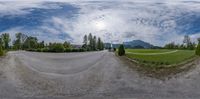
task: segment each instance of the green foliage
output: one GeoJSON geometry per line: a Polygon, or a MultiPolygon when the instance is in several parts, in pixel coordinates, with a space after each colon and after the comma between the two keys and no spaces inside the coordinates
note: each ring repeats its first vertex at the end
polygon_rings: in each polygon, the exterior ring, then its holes
{"type": "Polygon", "coordinates": [[[169,49],[183,49],[194,50],[196,46],[195,42],[191,42],[190,37],[187,35],[184,36],[183,44],[179,45],[180,44],[176,44],[173,42],[165,45],[164,48],[169,49]]]}
{"type": "Polygon", "coordinates": [[[116,48],[113,48],[114,53],[116,50],[116,48]]]}
{"type": "Polygon", "coordinates": [[[49,49],[45,47],[46,48],[42,48],[42,52],[49,52],[49,49]]]}
{"type": "MultiPolygon", "coordinates": [[[[13,41],[13,48],[16,50],[22,49],[23,45],[26,40],[28,36],[24,34],[20,33],[16,33],[18,34],[15,34],[16,38],[17,39],[13,41]]],[[[24,48],[23,47],[23,49],[24,49],[24,48]]]]}
{"type": "Polygon", "coordinates": [[[49,50],[52,52],[64,52],[65,49],[62,43],[54,43],[49,46],[49,50]]]}
{"type": "Polygon", "coordinates": [[[84,46],[85,45],[89,44],[88,43],[88,38],[86,34],[83,39],[84,46]]]}
{"type": "Polygon", "coordinates": [[[65,41],[63,44],[64,48],[66,49],[70,49],[71,48],[71,44],[70,43],[65,41]]]}
{"type": "Polygon", "coordinates": [[[23,49],[37,49],[38,47],[38,41],[36,37],[30,37],[32,36],[28,37],[27,38],[23,44],[22,43],[23,47],[22,45],[23,49]]]}
{"type": "Polygon", "coordinates": [[[123,44],[119,46],[118,55],[121,56],[125,55],[125,51],[124,46],[123,44]]]}
{"type": "Polygon", "coordinates": [[[64,52],[72,52],[72,49],[68,48],[67,49],[66,48],[64,52]]]}
{"type": "Polygon", "coordinates": [[[200,39],[197,40],[199,40],[195,53],[196,55],[200,56],[200,39]]]}
{"type": "Polygon", "coordinates": [[[44,41],[38,43],[38,48],[44,48],[45,46],[44,41]]]}
{"type": "Polygon", "coordinates": [[[2,45],[3,49],[4,49],[8,50],[9,48],[9,42],[11,41],[10,36],[8,33],[5,33],[1,35],[2,40],[3,42],[2,41],[3,45],[2,43],[3,47],[2,45]]]}
{"type": "Polygon", "coordinates": [[[0,48],[0,56],[3,56],[4,55],[4,51],[1,45],[0,48]]]}
{"type": "Polygon", "coordinates": [[[91,51],[102,50],[104,49],[104,43],[102,42],[100,37],[96,38],[98,37],[94,36],[90,33],[87,37],[87,35],[84,36],[83,41],[84,44],[82,46],[83,49],[87,51],[91,51]]]}

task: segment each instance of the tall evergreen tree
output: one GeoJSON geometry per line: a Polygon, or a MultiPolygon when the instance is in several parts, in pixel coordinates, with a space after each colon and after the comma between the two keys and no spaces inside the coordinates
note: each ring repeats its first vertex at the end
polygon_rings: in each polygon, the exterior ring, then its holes
{"type": "Polygon", "coordinates": [[[122,44],[119,46],[118,55],[121,56],[125,55],[125,49],[123,44],[122,44]]]}
{"type": "Polygon", "coordinates": [[[101,39],[102,38],[98,37],[97,44],[97,49],[100,50],[101,50],[101,39]]]}
{"type": "Polygon", "coordinates": [[[83,42],[86,46],[88,42],[88,38],[86,34],[83,39],[84,39],[83,42]]]}
{"type": "Polygon", "coordinates": [[[96,50],[97,48],[97,39],[95,35],[93,38],[93,50],[96,50]]]}
{"type": "Polygon", "coordinates": [[[93,48],[93,37],[91,33],[90,33],[88,37],[90,50],[94,49],[93,48]]]}

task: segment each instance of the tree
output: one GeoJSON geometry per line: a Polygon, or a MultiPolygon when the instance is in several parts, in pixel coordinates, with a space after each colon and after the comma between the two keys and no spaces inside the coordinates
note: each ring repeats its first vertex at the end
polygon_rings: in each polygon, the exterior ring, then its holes
{"type": "Polygon", "coordinates": [[[196,55],[200,56],[200,38],[198,38],[198,44],[195,52],[196,54],[196,55]]]}
{"type": "Polygon", "coordinates": [[[95,51],[96,50],[103,50],[104,48],[104,43],[102,42],[100,37],[97,38],[96,36],[92,36],[91,32],[88,36],[87,38],[87,35],[84,36],[83,41],[84,45],[83,43],[82,48],[88,50],[88,51],[91,50],[95,51]]]}
{"type": "Polygon", "coordinates": [[[95,35],[93,38],[93,44],[92,42],[93,46],[92,45],[94,51],[95,50],[97,49],[97,40],[95,35]]]}
{"type": "Polygon", "coordinates": [[[36,49],[38,46],[38,42],[36,41],[38,41],[36,37],[29,36],[29,38],[28,36],[23,45],[24,50],[25,49],[36,49]]]}
{"type": "Polygon", "coordinates": [[[175,49],[177,47],[174,42],[172,42],[170,43],[165,45],[164,48],[169,49],[175,49]]]}
{"type": "Polygon", "coordinates": [[[93,48],[93,37],[91,33],[90,33],[88,37],[89,43],[89,47],[91,51],[93,48]]]}
{"type": "Polygon", "coordinates": [[[118,55],[121,56],[125,55],[125,51],[124,46],[122,43],[119,47],[118,55]]]}
{"type": "Polygon", "coordinates": [[[191,43],[193,42],[189,43],[188,48],[190,50],[194,50],[196,46],[195,42],[191,43]]]}
{"type": "Polygon", "coordinates": [[[191,40],[189,36],[187,35],[184,36],[183,44],[185,44],[187,49],[190,49],[191,45],[191,40]]]}
{"type": "Polygon", "coordinates": [[[102,48],[101,43],[101,39],[102,38],[98,37],[97,44],[97,49],[100,50],[102,49],[101,46],[102,48]]]}
{"type": "Polygon", "coordinates": [[[2,46],[3,45],[2,38],[0,38],[0,56],[4,55],[4,52],[2,46]]]}
{"type": "Polygon", "coordinates": [[[88,42],[88,38],[86,34],[83,39],[84,39],[83,42],[86,46],[88,42]]]}
{"type": "Polygon", "coordinates": [[[10,36],[8,33],[5,33],[1,35],[1,36],[3,42],[3,46],[1,46],[5,49],[9,49],[9,42],[11,41],[10,36]]]}
{"type": "Polygon", "coordinates": [[[13,41],[13,47],[16,49],[22,49],[23,45],[23,44],[26,40],[28,36],[24,34],[20,33],[16,33],[15,36],[16,36],[16,40],[13,41]]]}
{"type": "Polygon", "coordinates": [[[64,50],[64,47],[62,43],[54,43],[49,46],[51,52],[64,52],[65,48],[64,50]]]}
{"type": "Polygon", "coordinates": [[[4,55],[4,51],[1,45],[0,48],[0,56],[3,56],[4,55]]]}
{"type": "Polygon", "coordinates": [[[45,46],[44,41],[43,41],[39,43],[38,46],[40,48],[44,48],[45,46]]]}
{"type": "Polygon", "coordinates": [[[65,41],[63,44],[64,48],[68,49],[71,48],[71,44],[69,42],[65,41]]]}

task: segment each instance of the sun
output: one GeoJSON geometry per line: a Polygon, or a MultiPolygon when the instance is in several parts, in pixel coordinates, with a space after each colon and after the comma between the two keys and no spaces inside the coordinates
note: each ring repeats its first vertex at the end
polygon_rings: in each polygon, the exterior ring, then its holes
{"type": "Polygon", "coordinates": [[[104,21],[96,21],[94,25],[95,26],[97,30],[102,30],[106,29],[106,25],[104,21]]]}

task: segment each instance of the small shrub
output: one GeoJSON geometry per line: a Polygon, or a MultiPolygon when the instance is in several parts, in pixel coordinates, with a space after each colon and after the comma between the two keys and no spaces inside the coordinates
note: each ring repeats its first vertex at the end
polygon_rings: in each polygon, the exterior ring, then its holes
{"type": "Polygon", "coordinates": [[[79,52],[85,52],[86,50],[82,48],[81,49],[80,47],[79,52]]]}
{"type": "Polygon", "coordinates": [[[115,53],[116,49],[116,48],[114,48],[113,50],[115,53]]]}
{"type": "Polygon", "coordinates": [[[53,52],[64,52],[65,49],[62,43],[55,43],[50,46],[50,51],[53,52]]]}
{"type": "Polygon", "coordinates": [[[49,49],[48,48],[44,48],[43,47],[42,52],[49,52],[49,49]]]}
{"type": "Polygon", "coordinates": [[[35,50],[38,52],[42,52],[42,49],[39,48],[35,50]]]}
{"type": "Polygon", "coordinates": [[[200,40],[199,42],[196,49],[195,54],[199,56],[200,56],[200,40]]]}
{"type": "Polygon", "coordinates": [[[4,55],[4,51],[2,47],[0,47],[0,56],[3,56],[4,55]]]}
{"type": "Polygon", "coordinates": [[[66,50],[65,48],[65,52],[72,52],[72,49],[67,48],[66,50]]]}
{"type": "Polygon", "coordinates": [[[75,49],[77,48],[73,49],[72,48],[72,52],[79,52],[79,49],[75,49]]]}
{"type": "Polygon", "coordinates": [[[125,55],[125,51],[124,46],[123,44],[119,46],[119,48],[118,55],[121,56],[125,55]]]}

